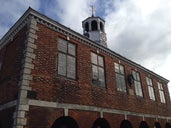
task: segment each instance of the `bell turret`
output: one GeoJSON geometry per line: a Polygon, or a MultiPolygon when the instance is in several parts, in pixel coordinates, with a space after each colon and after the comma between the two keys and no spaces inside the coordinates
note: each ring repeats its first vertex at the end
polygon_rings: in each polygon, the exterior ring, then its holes
{"type": "MultiPolygon", "coordinates": [[[[107,40],[105,30],[105,22],[102,18],[94,16],[94,14],[92,10],[92,15],[93,16],[89,17],[82,22],[83,32],[83,34],[89,38],[90,39],[96,42],[96,43],[101,45],[107,47],[107,42],[106,42],[107,40]]],[[[93,6],[92,9],[93,11],[93,6]]]]}

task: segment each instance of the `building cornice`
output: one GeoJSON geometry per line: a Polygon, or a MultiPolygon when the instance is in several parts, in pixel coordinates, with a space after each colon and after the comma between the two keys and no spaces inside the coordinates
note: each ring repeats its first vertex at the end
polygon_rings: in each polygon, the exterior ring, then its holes
{"type": "Polygon", "coordinates": [[[167,83],[170,81],[157,74],[136,63],[122,56],[107,48],[100,45],[99,45],[86,37],[76,32],[54,20],[53,20],[46,16],[36,11],[31,8],[29,8],[23,15],[12,27],[4,36],[0,41],[0,49],[13,38],[18,31],[28,22],[28,19],[33,18],[39,23],[40,23],[46,26],[51,29],[67,36],[68,37],[72,38],[77,41],[89,46],[110,56],[119,60],[123,61],[144,71],[155,76],[161,80],[167,83]]]}

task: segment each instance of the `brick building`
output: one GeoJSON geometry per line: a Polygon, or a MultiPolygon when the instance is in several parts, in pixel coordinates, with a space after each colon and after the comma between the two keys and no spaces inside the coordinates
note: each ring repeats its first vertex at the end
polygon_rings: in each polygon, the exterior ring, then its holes
{"type": "Polygon", "coordinates": [[[99,17],[92,16],[82,22],[84,35],[82,35],[66,27],[30,8],[24,14],[11,28],[0,41],[0,128],[139,128],[169,128],[171,120],[171,104],[167,85],[169,81],[168,80],[136,63],[114,52],[107,48],[105,31],[104,27],[105,21],[99,17]]]}

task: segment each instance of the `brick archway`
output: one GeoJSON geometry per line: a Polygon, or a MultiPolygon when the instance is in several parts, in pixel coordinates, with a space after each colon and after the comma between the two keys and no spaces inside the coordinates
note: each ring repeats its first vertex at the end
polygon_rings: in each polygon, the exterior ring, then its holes
{"type": "Polygon", "coordinates": [[[57,119],[56,119],[51,128],[79,128],[77,122],[72,118],[68,116],[64,116],[62,117],[61,117],[57,119]]]}
{"type": "Polygon", "coordinates": [[[92,128],[110,128],[110,125],[106,119],[102,118],[99,118],[96,120],[95,121],[93,124],[92,128]]]}
{"type": "Polygon", "coordinates": [[[120,125],[120,128],[133,128],[131,123],[129,123],[131,122],[127,120],[123,120],[120,125]]]}
{"type": "Polygon", "coordinates": [[[149,128],[148,124],[144,121],[143,120],[140,124],[139,128],[149,128]]]}

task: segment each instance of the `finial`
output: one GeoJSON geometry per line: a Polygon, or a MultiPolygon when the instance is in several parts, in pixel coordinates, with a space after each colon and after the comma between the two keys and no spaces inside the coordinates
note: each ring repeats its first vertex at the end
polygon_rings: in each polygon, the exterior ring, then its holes
{"type": "Polygon", "coordinates": [[[91,5],[92,17],[94,17],[95,13],[95,9],[94,5],[91,5]]]}

